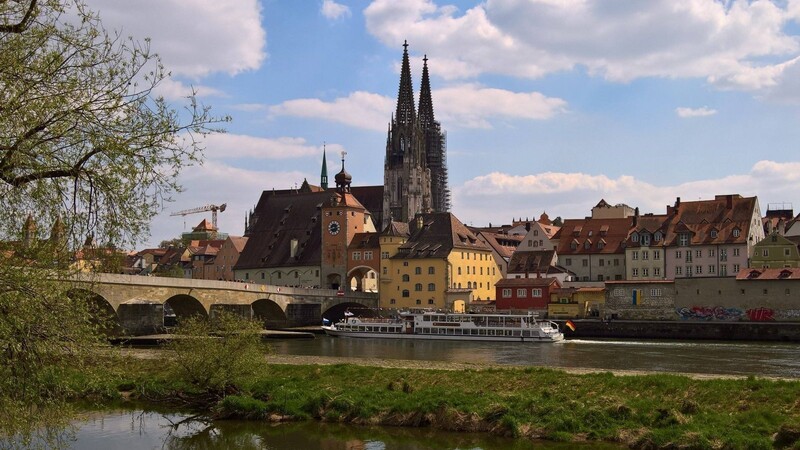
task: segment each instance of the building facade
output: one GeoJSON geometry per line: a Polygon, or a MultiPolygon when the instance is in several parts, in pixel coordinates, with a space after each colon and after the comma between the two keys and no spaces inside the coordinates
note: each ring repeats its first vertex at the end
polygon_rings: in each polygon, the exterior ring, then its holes
{"type": "Polygon", "coordinates": [[[771,234],[755,244],[752,257],[750,261],[750,267],[755,268],[795,268],[800,267],[800,254],[797,243],[791,239],[779,234],[775,228],[771,234]]]}
{"type": "Polygon", "coordinates": [[[561,288],[561,283],[555,278],[515,278],[499,280],[496,284],[496,310],[532,310],[546,312],[550,300],[551,290],[561,288]]]}
{"type": "Polygon", "coordinates": [[[558,264],[576,275],[576,281],[595,281],[620,280],[625,277],[625,261],[626,257],[624,244],[628,238],[633,225],[633,218],[620,218],[602,219],[587,218],[583,219],[567,219],[554,238],[557,242],[558,264]]]}

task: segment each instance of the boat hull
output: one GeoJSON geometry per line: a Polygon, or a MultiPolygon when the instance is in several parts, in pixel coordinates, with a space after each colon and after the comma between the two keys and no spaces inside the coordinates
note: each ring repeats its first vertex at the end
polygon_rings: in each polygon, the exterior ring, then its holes
{"type": "Polygon", "coordinates": [[[438,334],[406,333],[379,333],[359,331],[339,330],[332,326],[323,326],[322,328],[327,335],[337,337],[362,338],[399,339],[413,339],[436,340],[459,341],[513,342],[557,342],[563,340],[563,333],[553,334],[555,335],[521,337],[521,336],[456,335],[438,334]]]}

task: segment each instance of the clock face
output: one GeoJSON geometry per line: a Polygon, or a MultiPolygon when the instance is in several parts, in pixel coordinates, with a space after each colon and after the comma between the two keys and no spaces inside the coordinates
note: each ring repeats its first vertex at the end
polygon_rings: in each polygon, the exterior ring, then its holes
{"type": "Polygon", "coordinates": [[[328,230],[331,235],[335,235],[339,233],[341,229],[341,227],[338,221],[335,220],[330,222],[328,226],[328,230]]]}

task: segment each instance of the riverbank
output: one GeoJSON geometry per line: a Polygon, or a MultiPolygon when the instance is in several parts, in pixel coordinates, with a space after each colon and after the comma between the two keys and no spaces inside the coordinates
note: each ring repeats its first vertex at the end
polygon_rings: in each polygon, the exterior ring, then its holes
{"type": "Polygon", "coordinates": [[[127,352],[125,374],[115,380],[116,394],[103,397],[107,401],[125,399],[192,408],[199,413],[217,419],[244,419],[273,422],[315,420],[347,424],[424,427],[450,431],[478,431],[520,438],[571,442],[594,441],[612,442],[631,448],[772,448],[775,441],[782,446],[800,445],[800,381],[734,377],[666,375],[618,371],[614,373],[580,369],[518,368],[466,363],[279,355],[268,355],[268,366],[220,398],[211,398],[170,374],[164,351],[131,350],[127,352]]]}

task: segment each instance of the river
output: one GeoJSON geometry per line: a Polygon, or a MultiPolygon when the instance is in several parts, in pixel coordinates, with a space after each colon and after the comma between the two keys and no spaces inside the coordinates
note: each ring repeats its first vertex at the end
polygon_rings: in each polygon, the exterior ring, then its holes
{"type": "Polygon", "coordinates": [[[800,346],[796,343],[758,342],[740,342],[611,340],[574,339],[556,343],[511,343],[336,338],[325,336],[318,336],[314,339],[275,340],[270,343],[275,354],[359,358],[373,358],[525,366],[543,366],[547,367],[704,374],[796,378],[800,378],[800,346]]]}

